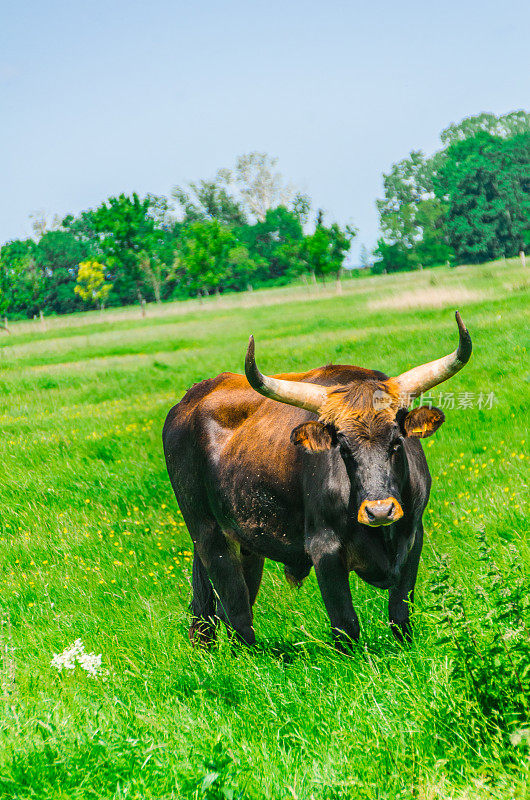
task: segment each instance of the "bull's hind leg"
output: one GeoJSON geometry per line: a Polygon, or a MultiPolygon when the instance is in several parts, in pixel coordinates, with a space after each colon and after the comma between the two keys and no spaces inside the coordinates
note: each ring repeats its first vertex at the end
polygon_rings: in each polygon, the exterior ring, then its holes
{"type": "MultiPolygon", "coordinates": [[[[215,591],[217,603],[217,614],[234,633],[239,640],[248,645],[255,644],[255,635],[252,623],[252,616],[249,592],[245,578],[241,557],[235,546],[226,538],[217,524],[195,541],[195,546],[215,591]]],[[[253,588],[254,599],[259,584],[254,581],[253,588]]]]}
{"type": "Polygon", "coordinates": [[[196,550],[194,554],[192,576],[192,587],[193,593],[190,608],[192,618],[189,630],[189,637],[191,641],[208,646],[215,641],[217,618],[215,593],[205,568],[196,550]]]}

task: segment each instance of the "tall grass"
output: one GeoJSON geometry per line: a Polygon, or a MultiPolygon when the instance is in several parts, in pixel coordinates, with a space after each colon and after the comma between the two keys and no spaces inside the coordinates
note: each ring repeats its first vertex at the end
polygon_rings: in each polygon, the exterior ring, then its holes
{"type": "Polygon", "coordinates": [[[311,800],[426,798],[525,798],[529,793],[528,647],[529,548],[527,515],[528,438],[524,428],[527,396],[528,276],[516,261],[503,264],[361,279],[344,283],[344,290],[276,289],[224,300],[162,306],[141,317],[137,308],[47,321],[45,331],[36,323],[16,323],[0,341],[1,500],[0,529],[0,798],[258,798],[311,800]],[[385,595],[351,576],[355,604],[362,621],[361,643],[349,657],[332,650],[327,621],[313,574],[299,591],[288,588],[280,566],[268,561],[254,616],[259,645],[251,651],[233,647],[223,634],[212,653],[191,648],[187,638],[187,606],[190,598],[191,544],[166,477],[159,437],[165,414],[193,382],[225,370],[241,371],[248,334],[255,334],[260,365],[269,372],[313,367],[328,362],[360,364],[395,374],[454,348],[454,297],[474,339],[474,356],[467,368],[443,388],[455,393],[455,409],[446,409],[447,422],[425,446],[434,479],[417,595],[417,637],[408,650],[394,644],[386,623],[385,595]],[[100,653],[106,674],[94,679],[77,666],[71,674],[59,673],[49,662],[79,637],[91,652],[100,653]],[[495,394],[493,408],[458,408],[461,392],[495,394]],[[424,305],[412,308],[407,299],[416,293],[424,305]]]}

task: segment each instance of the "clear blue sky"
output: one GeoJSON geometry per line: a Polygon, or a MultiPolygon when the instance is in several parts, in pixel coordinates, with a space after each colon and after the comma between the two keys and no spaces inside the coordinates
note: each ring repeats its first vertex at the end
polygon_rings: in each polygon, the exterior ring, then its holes
{"type": "Polygon", "coordinates": [[[415,147],[431,153],[437,146],[439,132],[454,120],[483,111],[502,113],[530,106],[530,3],[526,0],[449,0],[445,2],[376,0],[360,2],[277,0],[205,0],[201,3],[172,0],[103,0],[0,3],[0,242],[30,233],[30,213],[76,213],[120,192],[168,193],[174,184],[213,175],[220,166],[232,167],[237,154],[260,149],[278,157],[283,173],[328,212],[328,219],[354,222],[360,229],[359,241],[373,247],[377,233],[376,197],[381,193],[381,173],[415,147]]]}

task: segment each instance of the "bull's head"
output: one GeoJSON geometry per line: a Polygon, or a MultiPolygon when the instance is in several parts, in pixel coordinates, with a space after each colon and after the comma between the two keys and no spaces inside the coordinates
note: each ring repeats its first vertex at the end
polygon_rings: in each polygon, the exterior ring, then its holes
{"type": "Polygon", "coordinates": [[[347,385],[329,386],[264,376],[257,368],[254,355],[254,339],[250,337],[245,366],[246,376],[251,386],[264,396],[314,412],[319,416],[318,421],[304,422],[291,432],[291,442],[313,454],[338,449],[346,466],[352,489],[351,498],[358,521],[373,527],[391,524],[402,518],[401,491],[408,474],[408,465],[404,447],[405,437],[425,438],[433,434],[444,421],[444,414],[437,408],[422,406],[408,410],[412,400],[455,375],[469,360],[472,348],[470,336],[458,312],[456,318],[459,331],[459,344],[457,350],[451,354],[414,368],[394,378],[380,379],[364,376],[347,385]]]}

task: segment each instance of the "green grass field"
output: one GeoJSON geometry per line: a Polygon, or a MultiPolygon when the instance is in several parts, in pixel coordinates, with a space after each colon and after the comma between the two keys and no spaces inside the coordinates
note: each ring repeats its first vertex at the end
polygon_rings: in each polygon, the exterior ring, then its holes
{"type": "MultiPolygon", "coordinates": [[[[529,386],[527,355],[529,271],[512,262],[345,280],[341,295],[333,287],[276,289],[227,298],[150,307],[144,320],[136,307],[50,320],[12,324],[10,334],[0,333],[1,455],[0,798],[226,798],[320,800],[524,798],[530,796],[527,724],[520,716],[488,719],[471,689],[454,677],[454,647],[438,623],[436,600],[443,554],[447,556],[452,581],[465,602],[467,613],[486,620],[489,600],[487,577],[477,537],[482,530],[502,571],[516,553],[528,575],[528,443],[524,412],[529,386]],[[268,561],[254,613],[258,645],[253,651],[232,646],[224,632],[213,652],[192,649],[187,638],[187,611],[191,590],[191,544],[167,479],[161,445],[164,416],[192,383],[226,370],[241,372],[249,333],[255,334],[259,366],[269,373],[310,368],[329,362],[357,364],[395,374],[454,349],[457,339],[454,309],[459,308],[475,342],[469,366],[440,389],[455,392],[455,406],[441,430],[424,444],[434,482],[425,522],[426,541],[417,590],[417,637],[407,650],[394,643],[387,625],[386,594],[351,579],[362,627],[361,642],[350,657],[336,654],[313,573],[298,592],[286,584],[281,566],[268,561]],[[50,660],[80,637],[87,651],[102,654],[103,675],[91,678],[79,665],[69,674],[59,673],[50,660]],[[477,398],[495,393],[493,407],[478,408],[477,398]],[[464,392],[473,393],[472,408],[458,407],[464,392]]],[[[500,662],[484,654],[486,671],[494,678],[500,662]]]]}

